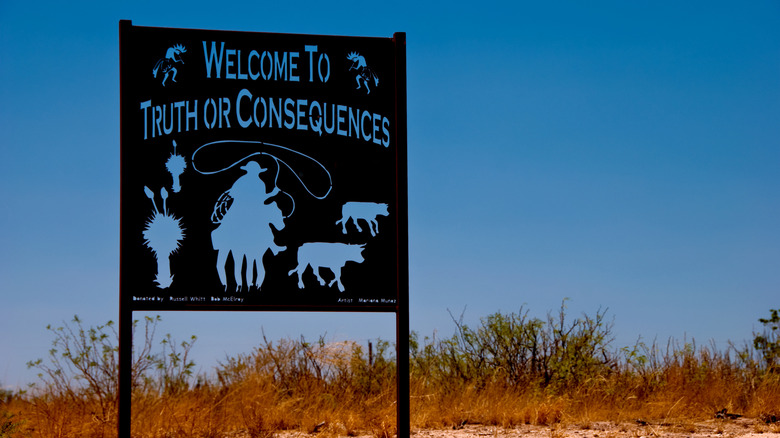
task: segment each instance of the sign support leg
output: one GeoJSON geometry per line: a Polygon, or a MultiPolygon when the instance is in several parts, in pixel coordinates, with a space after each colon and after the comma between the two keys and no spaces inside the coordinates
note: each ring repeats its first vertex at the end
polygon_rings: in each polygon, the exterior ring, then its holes
{"type": "Polygon", "coordinates": [[[397,376],[397,438],[409,438],[411,433],[410,426],[410,375],[409,352],[409,269],[408,246],[408,219],[407,144],[406,51],[406,34],[402,32],[395,32],[393,38],[395,46],[396,92],[396,156],[397,182],[396,193],[398,209],[397,232],[398,299],[396,312],[397,376]]]}
{"type": "Polygon", "coordinates": [[[409,438],[411,433],[410,428],[410,393],[409,340],[409,321],[408,312],[400,311],[396,313],[397,337],[396,335],[397,351],[396,355],[397,359],[397,438],[409,438]]]}
{"type": "Polygon", "coordinates": [[[120,305],[119,326],[119,361],[118,404],[118,438],[131,438],[131,425],[132,378],[132,371],[133,319],[132,310],[125,306],[120,305]]]}

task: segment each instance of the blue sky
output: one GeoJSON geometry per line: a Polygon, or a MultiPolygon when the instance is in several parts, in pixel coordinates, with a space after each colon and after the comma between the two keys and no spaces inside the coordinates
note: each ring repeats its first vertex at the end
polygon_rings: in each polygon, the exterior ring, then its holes
{"type": "MultiPolygon", "coordinates": [[[[407,32],[411,326],[423,335],[450,335],[454,328],[448,310],[473,325],[493,311],[514,312],[524,305],[536,317],[558,308],[565,297],[572,316],[606,307],[615,322],[616,348],[638,339],[695,338],[700,345],[713,340],[719,347],[749,339],[760,318],[780,305],[780,6],[776,1],[734,2],[403,2],[388,3],[324,2],[42,2],[6,0],[0,6],[0,293],[0,383],[13,386],[35,381],[24,362],[45,356],[52,340],[44,327],[70,320],[76,313],[90,326],[117,318],[119,253],[119,120],[118,21],[129,18],[135,25],[252,31],[390,37],[395,31],[407,32]]],[[[394,339],[393,314],[164,313],[161,330],[182,339],[196,333],[195,359],[205,373],[225,355],[248,351],[258,343],[261,326],[270,338],[326,335],[330,339],[394,339]]]]}

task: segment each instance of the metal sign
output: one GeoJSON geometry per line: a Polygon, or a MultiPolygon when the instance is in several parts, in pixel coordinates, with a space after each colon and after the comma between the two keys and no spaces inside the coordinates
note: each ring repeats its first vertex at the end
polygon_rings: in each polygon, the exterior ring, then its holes
{"type": "Polygon", "coordinates": [[[398,105],[399,81],[405,85],[404,71],[399,70],[397,39],[259,33],[141,27],[128,25],[121,32],[121,290],[123,304],[135,310],[228,309],[310,309],[396,311],[406,260],[406,162],[405,103],[398,105]]]}
{"type": "Polygon", "coordinates": [[[118,437],[131,437],[132,350],[133,312],[147,310],[271,310],[396,312],[397,406],[398,437],[409,437],[409,341],[405,33],[397,33],[391,38],[366,38],[140,27],[120,20],[121,197],[118,437]]]}

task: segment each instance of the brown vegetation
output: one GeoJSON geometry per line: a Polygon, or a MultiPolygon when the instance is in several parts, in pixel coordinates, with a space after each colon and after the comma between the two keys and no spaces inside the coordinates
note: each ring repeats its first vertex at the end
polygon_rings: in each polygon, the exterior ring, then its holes
{"type": "MultiPolygon", "coordinates": [[[[529,318],[526,312],[490,315],[474,330],[456,320],[456,334],[444,339],[411,337],[411,429],[464,429],[476,424],[503,430],[534,426],[547,426],[551,437],[565,426],[594,431],[603,424],[656,425],[694,432],[696,423],[706,420],[724,423],[742,417],[751,419],[752,431],[780,432],[780,375],[775,358],[759,345],[731,346],[726,350],[670,340],[663,348],[655,343],[619,349],[611,348],[611,328],[602,311],[568,321],[563,308],[545,319],[529,318]]],[[[395,361],[391,344],[376,340],[371,358],[362,346],[351,342],[332,343],[297,340],[267,341],[249,353],[225,359],[210,376],[193,376],[187,355],[195,340],[178,344],[166,336],[161,354],[151,354],[151,339],[158,321],[146,320],[147,341],[134,361],[133,435],[139,437],[269,437],[293,431],[325,437],[369,435],[378,438],[395,434],[395,361]]],[[[84,330],[76,319],[76,326],[53,329],[55,345],[48,362],[36,361],[29,364],[41,371],[42,384],[26,393],[4,394],[0,401],[0,437],[111,437],[116,435],[115,381],[115,349],[111,324],[84,330]]],[[[771,331],[762,345],[778,345],[771,331]]]]}

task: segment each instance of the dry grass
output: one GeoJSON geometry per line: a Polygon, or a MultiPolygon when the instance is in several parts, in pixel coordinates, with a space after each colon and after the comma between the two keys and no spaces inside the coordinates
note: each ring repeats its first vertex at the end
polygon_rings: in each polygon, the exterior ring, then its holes
{"type": "MultiPolygon", "coordinates": [[[[631,349],[606,350],[609,326],[596,324],[568,325],[518,319],[508,326],[486,324],[474,331],[459,325],[459,333],[449,340],[412,342],[411,381],[411,428],[459,430],[477,424],[501,430],[532,426],[546,426],[550,436],[564,436],[563,430],[597,431],[601,424],[621,424],[620,428],[599,436],[636,436],[653,434],[656,426],[682,434],[695,432],[701,421],[714,421],[716,411],[722,410],[755,419],[752,432],[780,432],[780,374],[762,365],[747,348],[718,352],[714,348],[669,342],[665,349],[638,344],[631,349]],[[496,334],[518,338],[516,329],[538,328],[539,349],[526,358],[517,356],[513,365],[500,356],[502,348],[487,348],[505,340],[496,334]],[[590,343],[590,348],[571,349],[580,342],[590,343]],[[563,341],[554,334],[566,332],[570,336],[563,341]],[[555,330],[544,332],[550,323],[555,330]]],[[[395,359],[389,344],[380,340],[370,361],[361,346],[350,342],[334,344],[286,340],[274,343],[267,341],[253,352],[224,360],[211,376],[192,377],[184,386],[165,386],[162,379],[151,378],[133,394],[133,435],[140,438],[209,437],[273,437],[290,430],[323,438],[365,435],[387,437],[395,435],[395,359]]],[[[116,437],[116,411],[87,391],[61,391],[46,385],[23,395],[18,394],[0,399],[0,437],[116,437]]],[[[720,423],[713,423],[716,434],[720,423]]]]}

